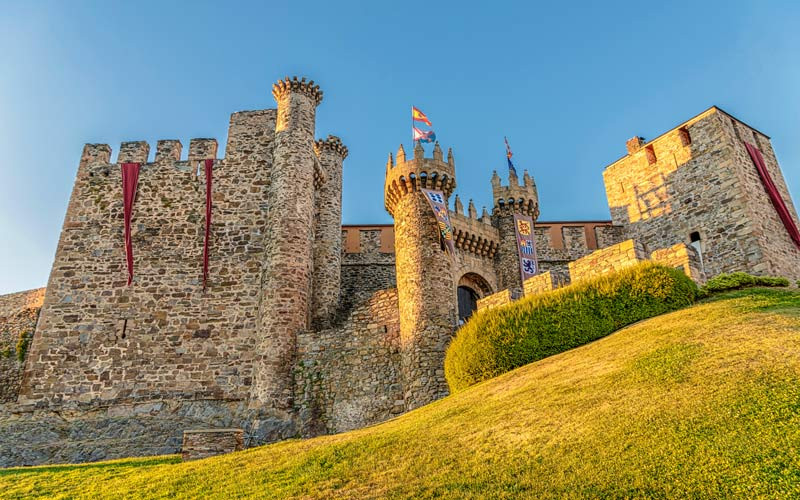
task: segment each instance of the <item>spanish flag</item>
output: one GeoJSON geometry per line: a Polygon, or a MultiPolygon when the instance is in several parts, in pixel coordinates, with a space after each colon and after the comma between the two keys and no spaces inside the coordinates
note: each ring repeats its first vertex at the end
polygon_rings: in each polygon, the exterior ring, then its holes
{"type": "Polygon", "coordinates": [[[423,112],[416,107],[412,106],[412,120],[422,122],[428,125],[428,126],[432,126],[431,122],[423,112]]]}

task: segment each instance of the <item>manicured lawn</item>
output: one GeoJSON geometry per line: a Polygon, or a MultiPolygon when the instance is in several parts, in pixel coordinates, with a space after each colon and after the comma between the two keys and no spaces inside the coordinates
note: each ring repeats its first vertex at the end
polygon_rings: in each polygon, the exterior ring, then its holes
{"type": "Polygon", "coordinates": [[[386,423],[354,432],[302,441],[290,441],[184,465],[175,457],[140,458],[93,464],[0,470],[0,495],[4,498],[241,498],[563,498],[607,497],[618,498],[800,498],[800,293],[794,291],[753,289],[729,293],[692,307],[637,323],[591,344],[535,362],[386,423]]]}

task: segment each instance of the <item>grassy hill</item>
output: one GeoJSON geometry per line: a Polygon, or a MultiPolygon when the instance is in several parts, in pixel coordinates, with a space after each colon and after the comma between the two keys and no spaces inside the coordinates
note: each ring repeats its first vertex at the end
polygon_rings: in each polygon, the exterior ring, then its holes
{"type": "Polygon", "coordinates": [[[800,497],[800,292],[753,289],[728,293],[695,306],[632,325],[594,343],[531,364],[383,424],[352,432],[302,441],[291,441],[185,464],[174,457],[132,459],[75,466],[53,466],[0,470],[0,497],[9,498],[40,496],[50,498],[238,498],[247,497],[270,498],[548,498],[606,497],[779,498],[800,497]]]}

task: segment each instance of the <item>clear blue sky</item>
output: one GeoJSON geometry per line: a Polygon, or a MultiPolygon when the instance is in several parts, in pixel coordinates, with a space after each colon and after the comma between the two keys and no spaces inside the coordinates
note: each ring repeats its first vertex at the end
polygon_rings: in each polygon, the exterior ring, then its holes
{"type": "Polygon", "coordinates": [[[110,143],[115,155],[122,140],[149,140],[179,138],[186,148],[191,137],[216,137],[223,146],[230,112],[274,107],[270,84],[284,75],[306,75],[319,82],[326,96],[318,111],[318,136],[339,135],[351,151],[345,164],[344,223],[390,223],[381,199],[386,154],[410,143],[409,108],[413,103],[429,114],[443,147],[454,147],[461,198],[474,197],[479,210],[491,200],[489,179],[494,168],[505,174],[503,135],[509,136],[518,170],[529,169],[539,187],[542,220],[609,218],[601,176],[603,167],[623,155],[625,140],[636,134],[651,138],[714,104],[770,135],[795,199],[800,191],[800,29],[800,3],[796,2],[515,2],[416,2],[158,2],[0,1],[0,293],[45,286],[83,143],[110,143]]]}

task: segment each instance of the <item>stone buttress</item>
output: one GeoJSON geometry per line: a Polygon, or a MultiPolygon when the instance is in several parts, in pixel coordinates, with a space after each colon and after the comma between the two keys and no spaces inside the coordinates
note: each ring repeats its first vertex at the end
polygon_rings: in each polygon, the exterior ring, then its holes
{"type": "Polygon", "coordinates": [[[445,163],[437,143],[433,158],[424,158],[424,150],[418,145],[414,151],[414,159],[406,161],[403,146],[398,151],[395,165],[390,156],[387,166],[385,186],[385,208],[394,217],[396,265],[400,320],[401,370],[406,410],[421,406],[444,396],[448,393],[443,367],[444,351],[454,330],[456,315],[456,305],[453,290],[453,259],[441,248],[438,225],[432,210],[420,189],[425,188],[441,190],[447,200],[455,188],[455,167],[451,156],[445,163]]]}
{"type": "Polygon", "coordinates": [[[321,175],[314,150],[315,110],[322,99],[322,91],[312,82],[295,78],[278,81],[273,87],[273,95],[278,104],[269,195],[270,215],[267,220],[261,304],[259,314],[261,322],[257,347],[255,378],[251,396],[251,405],[262,405],[283,412],[289,411],[293,403],[293,384],[292,369],[295,355],[297,334],[309,328],[314,261],[314,236],[315,176],[321,175]]]}
{"type": "Polygon", "coordinates": [[[538,196],[536,186],[526,170],[523,176],[523,185],[519,185],[518,178],[512,171],[509,176],[509,183],[507,187],[501,185],[501,180],[495,170],[491,181],[492,186],[494,206],[492,214],[492,223],[499,231],[500,239],[499,248],[495,255],[495,266],[499,281],[498,286],[500,290],[509,289],[513,297],[518,297],[522,295],[523,291],[516,237],[513,218],[515,214],[527,215],[532,217],[535,222],[538,217],[539,211],[538,196]]]}

